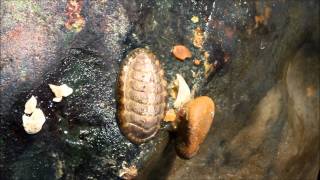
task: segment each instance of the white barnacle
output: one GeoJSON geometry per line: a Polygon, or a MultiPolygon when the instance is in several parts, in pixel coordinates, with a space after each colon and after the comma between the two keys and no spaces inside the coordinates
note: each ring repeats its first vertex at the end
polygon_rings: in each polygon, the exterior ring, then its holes
{"type": "Polygon", "coordinates": [[[191,94],[190,89],[183,77],[179,74],[176,74],[177,78],[176,81],[178,88],[177,98],[176,99],[174,103],[174,107],[177,109],[178,109],[191,99],[191,94]]]}
{"type": "Polygon", "coordinates": [[[61,86],[50,84],[49,85],[50,89],[51,89],[55,96],[55,98],[53,98],[53,101],[56,102],[60,102],[62,101],[62,97],[66,97],[72,94],[73,93],[73,89],[68,86],[65,84],[59,85],[61,86]]]}
{"type": "Polygon", "coordinates": [[[61,102],[62,101],[62,97],[56,97],[52,99],[54,100],[52,101],[57,102],[61,102]]]}
{"type": "Polygon", "coordinates": [[[40,108],[36,108],[33,112],[31,116],[28,116],[24,114],[22,117],[23,125],[25,131],[29,134],[35,134],[39,132],[41,130],[44,123],[46,119],[45,120],[45,116],[43,112],[40,108]]]}
{"type": "Polygon", "coordinates": [[[36,108],[37,102],[36,98],[34,96],[30,96],[32,97],[26,102],[25,106],[24,113],[28,114],[32,114],[36,108]]]}

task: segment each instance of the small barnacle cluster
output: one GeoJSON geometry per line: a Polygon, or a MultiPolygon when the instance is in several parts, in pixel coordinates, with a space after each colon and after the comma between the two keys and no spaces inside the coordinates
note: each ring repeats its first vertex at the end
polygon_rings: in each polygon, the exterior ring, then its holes
{"type": "MultiPolygon", "coordinates": [[[[39,132],[42,128],[42,127],[46,120],[45,116],[43,112],[40,108],[37,108],[37,99],[32,95],[27,101],[25,105],[24,113],[22,117],[22,124],[26,133],[31,134],[35,134],[39,132]]],[[[53,101],[58,102],[62,101],[62,97],[64,97],[68,96],[73,93],[73,89],[64,84],[60,86],[49,84],[49,86],[55,95],[57,97],[53,98],[53,101]]]]}
{"type": "Polygon", "coordinates": [[[28,134],[35,134],[39,132],[41,130],[44,123],[46,119],[45,120],[45,116],[43,112],[40,108],[37,108],[37,101],[35,97],[34,96],[30,96],[32,97],[26,102],[25,106],[24,115],[22,116],[23,126],[25,130],[28,134]]]}
{"type": "Polygon", "coordinates": [[[59,86],[51,84],[49,84],[50,89],[51,89],[55,96],[55,98],[53,98],[53,101],[56,102],[61,102],[63,97],[66,97],[72,94],[73,93],[73,89],[68,86],[65,84],[63,84],[59,86]]]}

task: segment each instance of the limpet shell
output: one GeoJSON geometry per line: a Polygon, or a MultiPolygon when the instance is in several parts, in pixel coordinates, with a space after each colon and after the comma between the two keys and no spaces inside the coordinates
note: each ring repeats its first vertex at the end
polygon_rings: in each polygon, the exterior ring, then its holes
{"type": "Polygon", "coordinates": [[[189,159],[196,155],[198,151],[200,146],[205,139],[208,133],[213,122],[214,115],[215,111],[215,106],[214,102],[210,97],[204,96],[200,96],[188,102],[184,106],[181,110],[185,117],[181,119],[178,125],[178,138],[176,148],[177,152],[180,156],[184,158],[189,159]]]}

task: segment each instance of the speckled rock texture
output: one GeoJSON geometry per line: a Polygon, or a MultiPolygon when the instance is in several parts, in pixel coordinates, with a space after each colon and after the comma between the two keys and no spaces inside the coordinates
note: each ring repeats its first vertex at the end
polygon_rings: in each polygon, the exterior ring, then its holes
{"type": "MultiPolygon", "coordinates": [[[[83,0],[71,1],[3,0],[1,4],[1,52],[0,61],[1,75],[0,93],[1,97],[0,122],[0,179],[118,179],[129,176],[127,169],[139,171],[136,179],[316,179],[319,172],[319,63],[319,2],[315,0],[301,2],[293,1],[264,1],[222,0],[208,1],[141,0],[91,1],[83,0]],[[165,75],[169,85],[175,78],[177,73],[181,74],[197,96],[203,95],[210,96],[216,103],[216,112],[215,119],[208,136],[200,148],[197,156],[190,160],[181,160],[174,151],[176,134],[167,132],[167,124],[163,123],[158,135],[152,140],[139,146],[132,144],[121,133],[118,127],[116,116],[117,106],[115,94],[116,81],[121,61],[133,49],[138,47],[148,48],[156,55],[165,71],[165,75]],[[25,102],[33,95],[37,98],[39,107],[45,112],[46,120],[41,131],[33,136],[25,132],[22,125],[22,118],[25,102]],[[56,84],[65,83],[75,91],[59,103],[52,102],[53,94],[47,84],[56,84]],[[65,28],[68,17],[68,6],[74,2],[72,9],[80,9],[80,15],[85,21],[84,27],[75,24],[76,30],[65,28]],[[182,61],[176,60],[171,53],[172,46],[183,43],[192,53],[192,57],[182,61]],[[203,44],[201,48],[193,42],[195,29],[200,29],[203,34],[203,44]],[[195,23],[191,21],[192,16],[199,16],[199,22],[195,23]],[[193,65],[193,59],[200,59],[200,66],[193,65]]],[[[168,100],[168,108],[172,108],[174,100],[171,96],[168,100]]]]}

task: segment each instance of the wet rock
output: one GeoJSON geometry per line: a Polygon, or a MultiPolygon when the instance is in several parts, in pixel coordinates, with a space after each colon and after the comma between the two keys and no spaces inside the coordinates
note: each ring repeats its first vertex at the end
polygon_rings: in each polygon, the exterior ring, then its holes
{"type": "Polygon", "coordinates": [[[287,110],[287,119],[284,123],[283,131],[281,135],[281,140],[278,147],[278,150],[274,165],[275,173],[278,175],[274,178],[288,179],[292,177],[296,177],[299,179],[317,179],[317,175],[319,172],[319,159],[320,155],[317,147],[319,147],[319,99],[320,91],[319,78],[320,69],[319,60],[319,53],[314,51],[314,47],[309,44],[300,49],[289,64],[287,70],[285,84],[287,88],[287,103],[288,101],[287,110]]]}
{"type": "Polygon", "coordinates": [[[123,4],[119,1],[89,1],[86,5],[83,10],[87,20],[86,22],[86,26],[77,36],[72,44],[72,47],[77,48],[81,48],[92,51],[104,56],[110,60],[116,61],[120,61],[123,51],[125,47],[123,43],[125,41],[127,33],[128,33],[132,25],[130,23],[134,22],[135,18],[129,16],[130,13],[138,14],[136,8],[134,4],[126,9],[123,4]]]}
{"type": "Polygon", "coordinates": [[[46,3],[11,1],[1,6],[1,13],[13,19],[16,11],[8,11],[2,7],[13,8],[19,7],[22,22],[18,21],[17,24],[24,24],[22,29],[10,31],[13,22],[6,22],[5,26],[1,26],[2,30],[8,30],[8,34],[1,34],[1,40],[5,40],[1,50],[1,107],[1,151],[0,176],[5,179],[19,179],[23,177],[27,179],[88,178],[96,178],[119,179],[119,173],[123,163],[136,166],[140,171],[150,167],[144,166],[164,148],[168,138],[168,134],[164,132],[159,133],[159,137],[149,143],[139,146],[133,145],[121,135],[115,118],[116,104],[114,93],[119,63],[122,58],[122,51],[124,38],[130,26],[126,12],[130,13],[134,12],[134,6],[123,8],[121,2],[107,1],[100,3],[91,2],[84,5],[82,15],[86,16],[86,25],[82,31],[78,33],[67,30],[64,26],[64,9],[66,2],[57,2],[49,3],[47,8],[41,7],[46,3]],[[40,132],[35,135],[29,135],[24,132],[21,120],[24,104],[33,95],[37,98],[39,107],[43,110],[47,120],[40,132]],[[51,101],[54,96],[47,84],[62,84],[64,83],[74,89],[73,94],[65,98],[59,103],[51,101]],[[59,24],[47,24],[41,17],[55,20],[56,16],[60,18],[59,24]],[[27,71],[24,75],[18,74],[23,72],[20,66],[27,71]],[[74,49],[69,50],[70,47],[87,49],[86,50],[74,49]],[[102,22],[102,26],[96,25],[97,21],[102,22]],[[35,6],[40,12],[33,12],[35,6]],[[36,18],[34,13],[41,13],[36,18]],[[32,60],[38,57],[38,61],[32,60]],[[24,174],[30,174],[27,178],[24,174]],[[42,12],[44,9],[49,11],[42,12]]]}
{"type": "MultiPolygon", "coordinates": [[[[0,175],[4,179],[118,179],[124,167],[136,167],[138,171],[138,178],[162,177],[190,179],[269,178],[287,178],[294,176],[304,178],[315,178],[319,163],[314,157],[319,157],[314,145],[318,137],[315,130],[318,104],[319,100],[317,79],[312,72],[319,72],[316,51],[303,49],[293,58],[303,42],[308,42],[313,47],[320,48],[315,41],[319,36],[319,28],[316,23],[318,5],[315,0],[304,3],[283,1],[271,2],[259,1],[253,2],[241,1],[160,1],[85,1],[80,14],[86,19],[85,26],[79,33],[70,32],[64,27],[65,19],[64,9],[66,5],[66,1],[58,2],[39,3],[32,1],[7,1],[1,5],[1,15],[6,17],[1,26],[1,72],[0,175]],[[129,50],[138,47],[147,47],[155,53],[166,71],[166,76],[169,83],[175,79],[176,74],[181,74],[197,95],[207,95],[215,99],[216,113],[215,124],[194,159],[186,161],[177,158],[168,134],[163,128],[157,138],[140,146],[135,146],[122,136],[116,123],[115,115],[116,111],[115,86],[120,61],[129,50]],[[34,94],[46,117],[46,121],[41,131],[34,135],[25,134],[21,120],[25,103],[34,94]],[[175,60],[170,51],[175,44],[183,44],[190,48],[193,56],[205,63],[195,67],[192,61],[179,62],[175,60]],[[49,87],[48,83],[57,84],[68,84],[75,92],[58,103],[51,101],[54,96],[49,87]],[[193,32],[198,26],[202,29],[205,37],[202,51],[193,46],[193,32]],[[206,80],[204,64],[210,64],[212,68],[206,80]],[[199,16],[199,22],[195,24],[190,19],[194,16],[199,16]]],[[[169,101],[169,108],[173,107],[172,97],[169,101]]]]}
{"type": "MultiPolygon", "coordinates": [[[[4,132],[8,133],[4,138],[8,141],[5,147],[18,147],[20,148],[4,149],[5,159],[12,160],[12,163],[6,163],[6,177],[20,178],[23,173],[33,174],[29,178],[38,178],[60,176],[64,178],[100,178],[117,179],[123,163],[136,166],[141,170],[145,168],[144,165],[166,146],[161,143],[166,143],[169,135],[165,132],[161,132],[154,140],[140,146],[135,145],[131,143],[121,134],[116,121],[115,115],[116,111],[115,90],[117,71],[117,62],[112,66],[102,58],[96,55],[86,51],[76,50],[70,50],[69,56],[62,60],[63,63],[50,73],[45,76],[45,80],[37,88],[32,91],[32,94],[38,97],[39,101],[39,106],[44,111],[47,121],[43,126],[42,130],[37,134],[32,136],[26,134],[21,127],[21,120],[19,118],[23,112],[23,106],[17,102],[14,106],[17,112],[6,117],[11,118],[14,122],[7,122],[5,128],[4,132]],[[52,101],[53,94],[48,84],[50,83],[57,84],[66,84],[74,89],[73,93],[59,102],[52,101]],[[32,161],[32,159],[42,158],[48,158],[40,164],[32,161]],[[45,166],[38,171],[33,171],[39,166],[45,166]],[[20,151],[21,156],[15,157],[13,156],[20,151]],[[10,133],[13,129],[16,133],[10,133]],[[19,139],[26,142],[19,142],[19,139]],[[27,147],[32,147],[29,151],[27,147]]],[[[25,96],[31,96],[31,92],[25,96]]]]}
{"type": "Polygon", "coordinates": [[[272,6],[272,15],[266,26],[259,28],[268,28],[268,33],[262,33],[257,29],[249,36],[245,38],[240,38],[241,44],[236,51],[236,58],[233,59],[228,72],[220,77],[214,76],[206,88],[201,89],[200,93],[208,95],[214,98],[217,106],[216,121],[203,145],[200,149],[198,156],[193,159],[186,161],[177,158],[169,169],[168,179],[175,179],[179,178],[186,179],[274,179],[291,179],[295,177],[299,179],[316,179],[319,171],[319,154],[318,150],[319,128],[310,127],[319,127],[319,93],[319,77],[319,58],[317,40],[312,37],[318,37],[319,27],[313,24],[318,18],[314,13],[308,10],[308,6],[315,6],[317,2],[313,1],[307,6],[298,3],[278,4],[272,6]],[[285,27],[277,23],[286,20],[281,18],[286,16],[291,22],[285,27]],[[309,38],[311,39],[300,49],[299,42],[309,38]],[[307,19],[313,19],[310,24],[301,23],[307,19]],[[283,36],[276,35],[281,32],[285,32],[283,36]],[[253,35],[259,39],[252,40],[253,35]],[[283,8],[287,9],[288,15],[283,8]],[[273,26],[278,26],[274,30],[273,26]]]}
{"type": "Polygon", "coordinates": [[[1,5],[1,14],[2,18],[1,25],[1,57],[0,55],[1,61],[0,65],[1,69],[1,83],[0,87],[1,105],[0,115],[2,115],[9,111],[10,107],[17,99],[15,98],[16,94],[23,93],[31,90],[33,86],[36,86],[36,82],[42,79],[43,74],[58,63],[59,51],[61,51],[63,46],[68,44],[68,40],[64,39],[68,34],[62,30],[64,13],[64,1],[59,2],[43,1],[41,4],[33,1],[25,1],[15,0],[13,1],[4,1],[1,5]]]}

